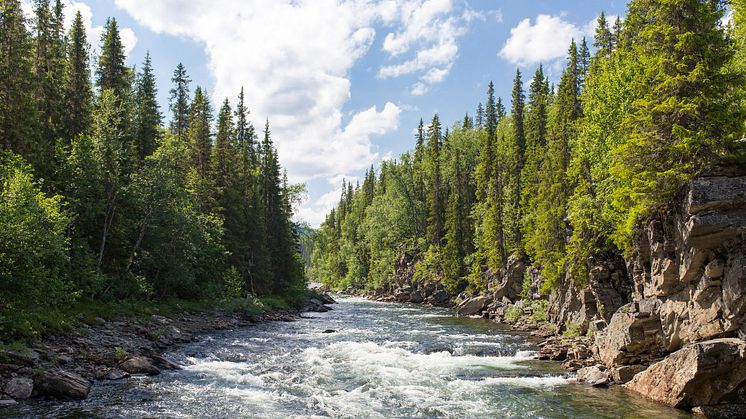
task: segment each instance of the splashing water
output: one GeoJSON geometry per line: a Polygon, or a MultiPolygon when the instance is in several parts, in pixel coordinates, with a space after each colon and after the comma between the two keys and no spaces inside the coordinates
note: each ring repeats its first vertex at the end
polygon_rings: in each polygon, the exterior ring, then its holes
{"type": "Polygon", "coordinates": [[[469,418],[493,417],[602,418],[691,417],[684,413],[647,402],[620,389],[597,389],[575,384],[573,378],[555,363],[536,361],[532,357],[536,342],[503,326],[476,318],[456,318],[447,310],[369,301],[357,298],[342,298],[331,312],[314,314],[292,323],[266,323],[254,327],[222,332],[168,354],[187,366],[182,371],[169,371],[155,377],[136,377],[123,382],[97,382],[87,400],[60,403],[33,401],[0,413],[14,417],[233,417],[279,418],[333,417],[338,418],[444,417],[469,418]],[[327,329],[334,329],[337,333],[322,333],[327,329]]]}

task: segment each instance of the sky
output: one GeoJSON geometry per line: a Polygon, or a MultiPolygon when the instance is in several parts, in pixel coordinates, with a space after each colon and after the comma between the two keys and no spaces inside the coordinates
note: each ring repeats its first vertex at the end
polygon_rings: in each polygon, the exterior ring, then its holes
{"type": "MultiPolygon", "coordinates": [[[[414,147],[414,131],[421,117],[427,123],[436,112],[448,127],[468,113],[473,116],[478,103],[485,102],[487,84],[493,80],[496,93],[508,107],[515,70],[520,68],[526,86],[538,65],[542,63],[552,81],[558,81],[563,67],[565,54],[572,39],[592,38],[597,16],[602,10],[609,16],[623,16],[627,2],[614,0],[263,0],[64,0],[68,26],[77,10],[82,12],[95,62],[103,26],[109,16],[117,19],[130,66],[139,66],[149,50],[157,79],[159,105],[167,121],[171,118],[168,107],[172,73],[179,62],[185,65],[194,87],[206,88],[216,110],[226,97],[234,104],[242,86],[252,121],[260,132],[268,118],[272,136],[291,183],[306,183],[307,196],[296,210],[295,219],[317,227],[331,208],[338,202],[343,179],[361,181],[365,170],[414,147]]],[[[24,6],[30,14],[30,0],[24,0],[24,6]]]]}

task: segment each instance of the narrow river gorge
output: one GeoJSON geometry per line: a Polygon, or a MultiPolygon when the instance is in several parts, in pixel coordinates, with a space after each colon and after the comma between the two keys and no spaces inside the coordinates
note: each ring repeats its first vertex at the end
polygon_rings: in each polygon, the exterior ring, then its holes
{"type": "Polygon", "coordinates": [[[359,298],[341,297],[332,312],[307,314],[296,322],[266,322],[253,327],[221,332],[168,354],[186,367],[182,370],[165,372],[155,377],[137,377],[121,382],[97,382],[87,400],[60,403],[37,400],[0,412],[11,417],[231,417],[286,418],[315,417],[447,417],[470,418],[490,417],[603,418],[662,418],[691,417],[683,412],[648,402],[619,388],[599,389],[579,384],[556,363],[531,359],[537,340],[484,319],[455,317],[449,310],[399,304],[374,302],[359,298]]]}

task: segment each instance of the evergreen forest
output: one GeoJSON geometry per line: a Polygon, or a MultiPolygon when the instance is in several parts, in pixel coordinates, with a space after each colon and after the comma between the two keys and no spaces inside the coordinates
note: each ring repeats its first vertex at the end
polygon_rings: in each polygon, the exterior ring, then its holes
{"type": "Polygon", "coordinates": [[[369,170],[361,183],[345,182],[338,205],[328,214],[315,238],[310,275],[333,288],[381,293],[395,290],[407,260],[414,260],[413,281],[442,284],[450,295],[484,292],[512,257],[524,258],[541,272],[540,292],[547,296],[554,289],[585,281],[593,258],[624,255],[630,251],[636,228],[652,214],[659,204],[669,201],[686,181],[702,173],[729,173],[743,169],[746,155],[744,102],[746,57],[746,1],[632,0],[623,21],[599,14],[594,39],[576,39],[568,47],[564,69],[556,85],[541,65],[528,75],[516,69],[511,98],[495,97],[492,81],[475,111],[448,125],[437,114],[418,124],[413,150],[369,170]]]}
{"type": "Polygon", "coordinates": [[[303,194],[303,186],[288,184],[273,143],[269,122],[258,132],[250,122],[243,90],[236,92],[233,108],[227,98],[218,110],[212,108],[208,92],[194,83],[181,63],[173,72],[169,110],[159,109],[153,63],[158,58],[147,55],[141,65],[128,68],[117,20],[108,19],[101,39],[88,39],[80,12],[67,33],[63,26],[65,11],[61,1],[35,0],[33,18],[24,17],[20,0],[0,1],[0,335],[5,339],[29,337],[70,325],[87,313],[95,316],[108,311],[146,309],[168,304],[187,308],[189,302],[226,303],[229,307],[262,304],[258,297],[275,306],[296,304],[306,287],[296,227],[291,220],[293,206],[303,194]],[[100,56],[91,58],[90,43],[100,43],[100,56]],[[166,127],[164,113],[171,114],[166,127]]]}

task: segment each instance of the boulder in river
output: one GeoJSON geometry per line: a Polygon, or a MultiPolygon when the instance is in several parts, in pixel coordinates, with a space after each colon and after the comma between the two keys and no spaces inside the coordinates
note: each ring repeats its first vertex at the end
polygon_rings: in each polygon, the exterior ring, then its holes
{"type": "Polygon", "coordinates": [[[14,399],[26,399],[30,397],[32,393],[34,385],[33,380],[29,378],[21,377],[17,377],[9,380],[3,388],[3,392],[9,396],[14,399]]]}
{"type": "Polygon", "coordinates": [[[485,296],[478,296],[465,301],[460,304],[458,308],[457,314],[460,316],[466,316],[475,315],[481,313],[487,306],[491,301],[489,297],[485,296]]]}
{"type": "Polygon", "coordinates": [[[149,358],[141,356],[130,356],[117,365],[121,370],[131,374],[137,374],[156,375],[160,374],[160,369],[155,366],[149,358]]]}
{"type": "Polygon", "coordinates": [[[62,370],[51,370],[40,374],[34,381],[34,386],[40,394],[48,395],[60,398],[86,398],[91,388],[91,383],[86,379],[75,373],[62,370]]]}
{"type": "Polygon", "coordinates": [[[746,342],[736,338],[721,338],[688,345],[649,367],[648,369],[634,376],[632,380],[624,386],[653,400],[672,406],[682,408],[723,403],[746,403],[746,342]]]}
{"type": "Polygon", "coordinates": [[[180,365],[173,361],[165,357],[158,355],[152,355],[151,358],[155,364],[159,367],[170,370],[178,370],[183,368],[180,365]]]}
{"type": "Polygon", "coordinates": [[[577,372],[577,379],[578,381],[587,383],[593,386],[604,386],[608,384],[610,380],[609,371],[603,370],[598,366],[591,366],[589,367],[580,368],[577,372]]]}
{"type": "Polygon", "coordinates": [[[18,404],[18,402],[12,399],[0,399],[0,408],[5,408],[14,406],[18,404]]]}

